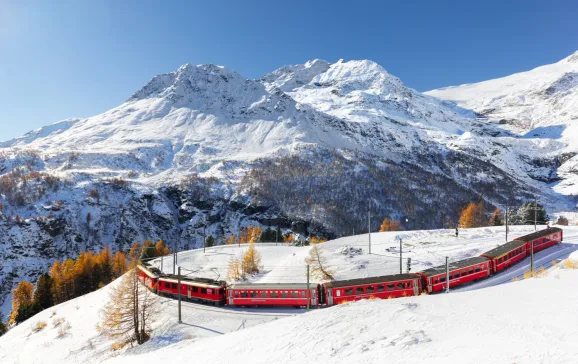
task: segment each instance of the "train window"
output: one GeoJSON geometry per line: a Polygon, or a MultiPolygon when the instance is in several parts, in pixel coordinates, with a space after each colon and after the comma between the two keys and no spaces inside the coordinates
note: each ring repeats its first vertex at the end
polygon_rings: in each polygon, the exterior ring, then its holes
{"type": "Polygon", "coordinates": [[[341,296],[341,290],[338,289],[334,291],[336,291],[336,296],[339,297],[341,296]]]}
{"type": "Polygon", "coordinates": [[[410,288],[412,288],[412,282],[411,281],[406,283],[406,287],[409,289],[410,288]]]}
{"type": "Polygon", "coordinates": [[[278,292],[276,291],[271,291],[270,293],[270,297],[273,298],[278,298],[279,296],[278,292]]]}
{"type": "Polygon", "coordinates": [[[198,287],[194,286],[192,288],[192,292],[194,293],[198,293],[198,287]]]}
{"type": "Polygon", "coordinates": [[[443,276],[439,278],[440,282],[445,282],[446,281],[446,277],[444,276],[443,276]]]}
{"type": "Polygon", "coordinates": [[[366,288],[366,292],[367,294],[371,294],[375,293],[375,287],[373,286],[367,286],[366,288]]]}
{"type": "Polygon", "coordinates": [[[301,294],[301,298],[306,298],[306,291],[302,291],[301,294]]]}
{"type": "Polygon", "coordinates": [[[403,283],[397,283],[397,289],[403,289],[405,288],[405,284],[403,283]]]}
{"type": "Polygon", "coordinates": [[[344,294],[345,295],[353,295],[353,289],[351,288],[346,288],[344,294]]]}
{"type": "Polygon", "coordinates": [[[376,288],[377,292],[384,292],[384,290],[385,290],[383,285],[377,285],[376,288]]]}
{"type": "Polygon", "coordinates": [[[468,273],[469,274],[473,274],[474,273],[474,269],[473,268],[469,268],[468,273]]]}
{"type": "Polygon", "coordinates": [[[481,268],[478,266],[476,268],[475,266],[475,271],[476,273],[480,272],[481,268]]]}
{"type": "Polygon", "coordinates": [[[387,284],[387,290],[389,291],[393,291],[395,286],[393,285],[395,284],[387,284]]]}
{"type": "Polygon", "coordinates": [[[364,294],[364,288],[362,287],[357,287],[356,290],[356,294],[364,294]]]}
{"type": "Polygon", "coordinates": [[[235,298],[239,298],[240,297],[240,293],[237,291],[234,292],[235,298]]]}
{"type": "Polygon", "coordinates": [[[280,294],[281,298],[288,298],[289,296],[288,292],[286,291],[282,291],[280,294]]]}
{"type": "Polygon", "coordinates": [[[177,289],[177,283],[172,283],[172,289],[177,289]]]}
{"type": "Polygon", "coordinates": [[[467,275],[467,269],[466,271],[465,269],[461,271],[461,275],[462,277],[466,275],[467,275]]]}
{"type": "Polygon", "coordinates": [[[266,291],[262,291],[261,293],[260,291],[260,297],[263,298],[267,298],[268,296],[266,291]]]}
{"type": "Polygon", "coordinates": [[[207,294],[207,288],[201,288],[201,294],[207,294]]]}
{"type": "Polygon", "coordinates": [[[291,298],[299,298],[299,292],[293,291],[291,292],[290,293],[291,298]]]}
{"type": "Polygon", "coordinates": [[[242,291],[241,293],[241,297],[244,298],[248,298],[248,292],[246,291],[242,291]]]}
{"type": "Polygon", "coordinates": [[[254,291],[251,291],[250,293],[250,297],[253,298],[257,298],[258,296],[258,292],[254,291]]]}

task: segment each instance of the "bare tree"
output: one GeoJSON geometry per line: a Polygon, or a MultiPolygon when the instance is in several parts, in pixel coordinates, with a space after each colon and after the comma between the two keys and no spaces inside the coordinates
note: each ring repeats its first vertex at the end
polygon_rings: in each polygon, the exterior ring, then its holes
{"type": "Polygon", "coordinates": [[[101,322],[97,327],[98,331],[103,335],[116,341],[115,345],[120,346],[136,343],[140,345],[147,341],[150,337],[151,331],[151,325],[154,321],[159,309],[158,297],[149,291],[141,282],[133,269],[126,274],[118,285],[112,289],[109,299],[102,312],[101,322]]]}
{"type": "Polygon", "coordinates": [[[335,273],[327,266],[327,260],[320,249],[318,244],[315,244],[311,249],[308,256],[305,260],[306,263],[311,266],[311,272],[314,277],[325,280],[334,280],[333,274],[335,273]]]}

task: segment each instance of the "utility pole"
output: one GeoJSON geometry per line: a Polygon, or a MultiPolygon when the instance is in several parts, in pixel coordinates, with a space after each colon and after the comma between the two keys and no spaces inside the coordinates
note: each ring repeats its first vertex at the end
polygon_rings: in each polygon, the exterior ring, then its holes
{"type": "Polygon", "coordinates": [[[399,252],[400,259],[399,264],[400,262],[400,274],[402,274],[402,240],[403,239],[399,238],[400,246],[400,254],[399,252]]]}
{"type": "Polygon", "coordinates": [[[508,242],[508,214],[509,206],[507,202],[506,207],[505,219],[506,231],[506,242],[508,242]]]}
{"type": "Polygon", "coordinates": [[[531,244],[531,267],[530,271],[531,273],[531,277],[535,276],[534,275],[534,242],[532,239],[531,244]]]}
{"type": "Polygon", "coordinates": [[[450,283],[449,266],[449,257],[446,256],[446,293],[449,293],[450,289],[450,283]]]}
{"type": "Polygon", "coordinates": [[[206,245],[206,241],[205,226],[203,228],[203,250],[205,254],[206,245]]]}
{"type": "Polygon", "coordinates": [[[307,311],[309,311],[310,307],[311,294],[310,287],[310,266],[308,263],[307,268],[307,296],[306,294],[307,300],[307,311]]]}
{"type": "Polygon", "coordinates": [[[370,207],[370,203],[369,201],[368,208],[368,230],[369,248],[369,254],[371,254],[371,216],[370,207]]]}
{"type": "Polygon", "coordinates": [[[535,196],[534,213],[534,218],[535,228],[535,232],[537,229],[537,197],[535,196]]]}
{"type": "Polygon", "coordinates": [[[279,230],[277,226],[276,233],[276,247],[278,244],[278,234],[279,230]]]}
{"type": "Polygon", "coordinates": [[[161,263],[160,268],[162,274],[163,271],[163,266],[164,256],[161,256],[161,263]]]}
{"type": "Polygon", "coordinates": [[[179,265],[178,270],[178,322],[181,323],[182,323],[181,314],[181,268],[179,265]]]}

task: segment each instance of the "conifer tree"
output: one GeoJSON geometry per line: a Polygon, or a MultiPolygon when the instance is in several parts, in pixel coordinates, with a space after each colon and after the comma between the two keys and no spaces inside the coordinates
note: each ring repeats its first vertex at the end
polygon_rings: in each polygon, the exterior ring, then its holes
{"type": "Polygon", "coordinates": [[[0,312],[0,337],[4,335],[8,330],[8,328],[5,322],[4,321],[4,316],[2,312],[0,312]]]}
{"type": "Polygon", "coordinates": [[[333,277],[334,273],[333,270],[328,267],[326,259],[319,246],[320,245],[313,245],[309,252],[309,256],[305,260],[306,264],[310,265],[310,270],[313,277],[324,280],[332,280],[335,278],[333,277]]]}
{"type": "Polygon", "coordinates": [[[114,255],[113,259],[112,272],[112,277],[115,279],[119,277],[127,271],[127,263],[126,254],[123,252],[119,251],[114,255]]]}
{"type": "Polygon", "coordinates": [[[159,240],[155,245],[155,256],[158,257],[170,255],[170,250],[162,240],[159,240]]]}
{"type": "Polygon", "coordinates": [[[26,307],[32,305],[34,296],[34,286],[29,282],[25,281],[21,281],[18,285],[13,291],[12,298],[12,311],[10,319],[10,323],[12,324],[16,323],[18,312],[21,307],[26,307]]]}
{"type": "Polygon", "coordinates": [[[135,342],[140,345],[147,341],[150,337],[151,331],[151,325],[156,318],[159,308],[159,303],[158,298],[145,287],[138,278],[133,268],[122,278],[122,282],[117,286],[111,290],[109,301],[105,306],[102,314],[101,321],[97,328],[101,334],[116,341],[117,344],[124,345],[135,342]]]}
{"type": "Polygon", "coordinates": [[[215,243],[215,240],[212,235],[210,235],[206,238],[205,245],[207,247],[213,247],[215,243]]]}
{"type": "Polygon", "coordinates": [[[98,256],[97,262],[98,262],[102,271],[102,283],[107,284],[112,281],[113,277],[112,278],[112,273],[113,257],[109,245],[105,245],[105,246],[101,251],[98,256]]]}
{"type": "Polygon", "coordinates": [[[491,216],[489,221],[489,225],[492,226],[499,226],[503,225],[503,218],[502,211],[498,208],[496,208],[496,209],[491,216]]]}
{"type": "Polygon", "coordinates": [[[256,250],[253,242],[249,244],[249,249],[245,253],[242,260],[242,271],[246,274],[251,274],[258,273],[260,270],[261,257],[257,250],[256,250]]]}
{"type": "Polygon", "coordinates": [[[396,220],[390,220],[389,218],[385,218],[382,223],[380,227],[380,232],[393,231],[401,231],[401,222],[400,222],[396,220]]]}
{"type": "Polygon", "coordinates": [[[44,274],[38,279],[36,289],[34,293],[34,301],[40,310],[43,310],[52,307],[54,304],[54,283],[51,277],[47,274],[44,274]]]}

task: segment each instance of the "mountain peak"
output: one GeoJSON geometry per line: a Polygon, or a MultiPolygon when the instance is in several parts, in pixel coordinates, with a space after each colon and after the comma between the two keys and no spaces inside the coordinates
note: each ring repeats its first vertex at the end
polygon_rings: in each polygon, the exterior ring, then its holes
{"type": "Polygon", "coordinates": [[[578,51],[575,52],[563,60],[569,63],[578,63],[578,51]]]}
{"type": "MultiPolygon", "coordinates": [[[[127,101],[136,101],[149,98],[166,98],[173,102],[184,101],[191,101],[193,93],[198,97],[202,93],[219,91],[223,93],[227,93],[240,85],[253,83],[239,74],[222,66],[211,64],[207,64],[195,65],[188,63],[181,66],[174,72],[156,76],[143,87],[131,96],[127,101]]],[[[253,81],[254,87],[258,87],[258,83],[253,81]]]]}

